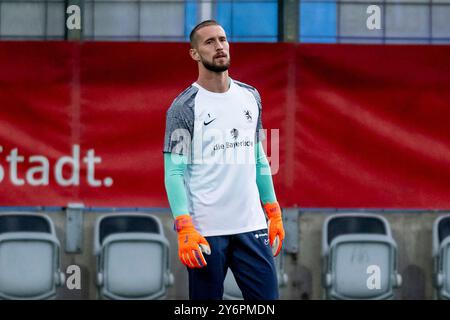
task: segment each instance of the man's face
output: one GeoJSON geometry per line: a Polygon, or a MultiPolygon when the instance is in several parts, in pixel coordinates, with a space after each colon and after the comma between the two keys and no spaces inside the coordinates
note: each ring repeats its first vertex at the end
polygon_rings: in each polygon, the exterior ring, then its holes
{"type": "Polygon", "coordinates": [[[229,44],[227,40],[225,32],[221,26],[215,25],[210,25],[197,30],[195,46],[193,50],[196,51],[197,55],[193,55],[194,59],[201,62],[206,69],[215,72],[223,72],[228,70],[230,63],[229,44]]]}

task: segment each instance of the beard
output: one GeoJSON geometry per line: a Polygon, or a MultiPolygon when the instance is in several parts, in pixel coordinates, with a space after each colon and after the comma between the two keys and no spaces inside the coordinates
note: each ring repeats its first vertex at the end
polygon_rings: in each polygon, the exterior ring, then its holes
{"type": "Polygon", "coordinates": [[[213,58],[213,62],[211,63],[207,61],[203,60],[203,58],[201,58],[201,61],[204,67],[208,70],[213,72],[220,73],[228,70],[230,65],[230,59],[228,59],[228,60],[225,64],[221,65],[216,64],[213,58]]]}

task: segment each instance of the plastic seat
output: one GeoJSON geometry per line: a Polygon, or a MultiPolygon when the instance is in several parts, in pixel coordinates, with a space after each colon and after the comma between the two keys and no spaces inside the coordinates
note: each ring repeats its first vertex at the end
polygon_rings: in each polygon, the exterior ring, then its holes
{"type": "Polygon", "coordinates": [[[401,277],[397,271],[397,250],[396,243],[392,236],[389,224],[383,217],[372,214],[354,214],[350,213],[333,215],[326,219],[323,226],[322,243],[323,273],[322,283],[325,289],[325,298],[330,299],[392,299],[394,294],[393,289],[401,285],[401,277]]]}
{"type": "Polygon", "coordinates": [[[46,216],[32,213],[0,213],[0,298],[5,299],[51,299],[56,297],[56,287],[65,283],[65,276],[60,270],[60,244],[56,236],[54,225],[51,219],[46,216]]]}
{"type": "Polygon", "coordinates": [[[146,214],[124,213],[126,214],[112,214],[100,217],[96,220],[94,250],[97,260],[97,282],[99,297],[103,299],[159,299],[165,297],[167,286],[173,285],[173,278],[169,268],[169,243],[165,237],[161,222],[157,217],[146,214]]]}
{"type": "Polygon", "coordinates": [[[450,298],[450,215],[445,215],[436,219],[433,226],[433,249],[434,275],[433,275],[437,298],[446,300],[450,298]]]}

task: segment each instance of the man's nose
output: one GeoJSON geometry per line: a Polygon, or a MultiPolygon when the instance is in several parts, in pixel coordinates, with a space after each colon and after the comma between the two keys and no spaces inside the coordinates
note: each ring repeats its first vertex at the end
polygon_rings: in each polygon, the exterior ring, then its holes
{"type": "Polygon", "coordinates": [[[223,46],[221,42],[219,41],[217,42],[216,43],[216,50],[223,50],[223,46]]]}

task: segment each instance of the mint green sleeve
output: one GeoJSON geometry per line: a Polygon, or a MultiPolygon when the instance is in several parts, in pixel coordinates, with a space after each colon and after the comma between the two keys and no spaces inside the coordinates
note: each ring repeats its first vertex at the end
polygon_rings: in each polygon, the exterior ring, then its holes
{"type": "Polygon", "coordinates": [[[174,218],[181,215],[189,214],[188,208],[188,204],[185,186],[184,181],[184,173],[186,169],[187,163],[187,157],[179,154],[164,152],[164,160],[165,186],[168,199],[171,210],[174,218]]]}
{"type": "Polygon", "coordinates": [[[266,156],[261,142],[258,142],[255,148],[256,174],[256,181],[261,200],[263,204],[276,202],[277,201],[274,188],[273,183],[270,167],[269,163],[266,156]]]}

